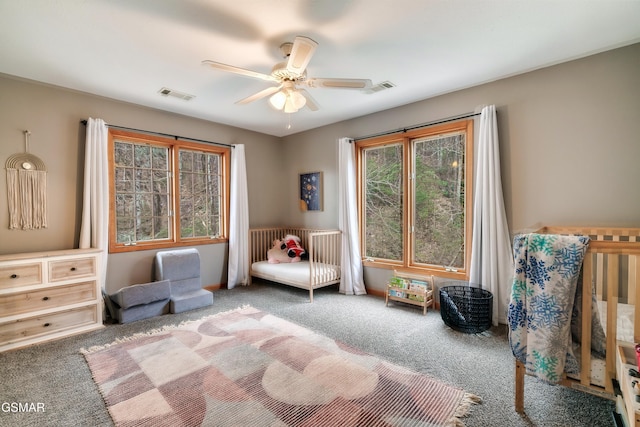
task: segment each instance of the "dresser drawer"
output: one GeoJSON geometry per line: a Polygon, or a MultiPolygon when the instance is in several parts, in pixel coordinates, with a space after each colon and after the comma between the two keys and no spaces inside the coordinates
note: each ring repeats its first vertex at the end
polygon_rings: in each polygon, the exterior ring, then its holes
{"type": "Polygon", "coordinates": [[[73,328],[96,323],[98,307],[94,305],[90,306],[53,313],[41,316],[31,317],[0,324],[0,342],[9,343],[62,331],[73,328]]]}
{"type": "Polygon", "coordinates": [[[96,260],[93,256],[86,258],[79,258],[57,261],[51,261],[49,264],[49,281],[51,282],[67,280],[82,277],[92,276],[96,274],[96,260]]]}
{"type": "Polygon", "coordinates": [[[0,266],[0,289],[6,289],[16,287],[34,285],[42,283],[42,263],[33,263],[31,264],[21,264],[6,266],[0,266]]]}
{"type": "Polygon", "coordinates": [[[70,285],[19,293],[8,295],[0,296],[0,312],[4,316],[8,316],[64,306],[72,304],[94,300],[96,299],[96,284],[94,280],[70,285]]]}

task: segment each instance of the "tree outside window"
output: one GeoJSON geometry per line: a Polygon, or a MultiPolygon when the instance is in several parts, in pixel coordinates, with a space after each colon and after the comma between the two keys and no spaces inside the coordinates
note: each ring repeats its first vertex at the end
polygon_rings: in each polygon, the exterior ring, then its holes
{"type": "Polygon", "coordinates": [[[114,130],[110,129],[111,198],[110,219],[110,252],[116,252],[209,243],[226,240],[226,226],[228,214],[228,175],[230,154],[228,148],[224,148],[114,130]]]}
{"type": "Polygon", "coordinates": [[[393,268],[401,267],[425,271],[445,277],[464,278],[468,269],[470,245],[471,194],[466,190],[472,188],[470,180],[472,164],[468,164],[467,159],[472,157],[473,122],[468,120],[416,130],[399,135],[394,135],[358,141],[358,158],[362,243],[365,265],[393,268]]]}

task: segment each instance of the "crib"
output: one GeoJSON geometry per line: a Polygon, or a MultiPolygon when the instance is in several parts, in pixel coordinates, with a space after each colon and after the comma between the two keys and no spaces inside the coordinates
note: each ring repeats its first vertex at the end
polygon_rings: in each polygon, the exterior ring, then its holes
{"type": "MultiPolygon", "coordinates": [[[[591,240],[582,266],[582,281],[577,284],[582,287],[583,296],[580,306],[582,330],[574,340],[580,342],[580,348],[574,348],[574,353],[579,362],[579,374],[566,374],[559,384],[615,400],[612,380],[616,378],[616,341],[640,342],[640,316],[636,315],[636,307],[640,306],[640,228],[554,227],[542,227],[534,232],[539,233],[566,235],[587,235],[591,240]],[[592,351],[599,348],[604,349],[604,358],[600,356],[603,351],[592,351]],[[591,296],[595,294],[595,305],[591,296]]],[[[515,410],[522,413],[524,409],[524,394],[525,366],[516,359],[515,388],[515,410]]]]}
{"type": "Polygon", "coordinates": [[[309,301],[313,303],[313,291],[319,288],[339,283],[341,275],[341,255],[342,233],[338,230],[323,230],[289,227],[272,227],[249,229],[249,246],[250,276],[308,290],[309,294],[309,301]],[[288,234],[300,236],[302,246],[308,254],[308,259],[295,263],[271,264],[267,262],[267,252],[272,246],[274,240],[281,239],[288,234]]]}

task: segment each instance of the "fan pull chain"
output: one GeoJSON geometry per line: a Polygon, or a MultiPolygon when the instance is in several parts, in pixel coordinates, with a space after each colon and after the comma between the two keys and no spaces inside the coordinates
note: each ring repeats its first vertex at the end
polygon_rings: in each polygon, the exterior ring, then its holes
{"type": "Polygon", "coordinates": [[[287,129],[291,129],[291,113],[288,113],[288,124],[287,129]]]}

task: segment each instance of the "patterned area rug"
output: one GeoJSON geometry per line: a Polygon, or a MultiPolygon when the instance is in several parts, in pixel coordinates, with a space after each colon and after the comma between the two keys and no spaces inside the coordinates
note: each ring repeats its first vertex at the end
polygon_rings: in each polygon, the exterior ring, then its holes
{"type": "Polygon", "coordinates": [[[116,426],[267,426],[271,427],[290,426],[464,426],[460,418],[466,416],[472,404],[480,402],[479,398],[432,378],[389,363],[282,319],[250,307],[246,307],[144,335],[137,335],[103,347],[82,350],[116,426]]]}

